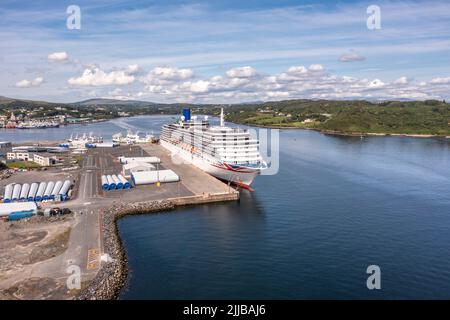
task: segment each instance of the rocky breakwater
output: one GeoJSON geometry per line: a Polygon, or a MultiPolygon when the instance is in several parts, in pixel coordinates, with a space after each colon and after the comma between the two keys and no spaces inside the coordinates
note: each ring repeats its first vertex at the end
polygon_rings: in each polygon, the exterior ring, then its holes
{"type": "Polygon", "coordinates": [[[107,259],[107,262],[102,262],[102,266],[96,277],[83,288],[77,296],[77,299],[86,300],[97,300],[116,299],[126,280],[127,276],[127,264],[126,255],[120,238],[118,233],[117,220],[128,215],[145,214],[172,210],[176,207],[171,201],[165,200],[153,201],[130,204],[121,204],[112,207],[105,211],[103,215],[103,241],[104,255],[107,259]]]}

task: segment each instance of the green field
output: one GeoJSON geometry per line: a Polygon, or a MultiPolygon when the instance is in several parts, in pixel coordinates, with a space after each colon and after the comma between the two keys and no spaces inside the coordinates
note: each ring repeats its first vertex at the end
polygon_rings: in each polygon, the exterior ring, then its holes
{"type": "Polygon", "coordinates": [[[35,169],[40,168],[40,165],[30,161],[14,161],[16,162],[11,162],[7,164],[8,168],[15,169],[35,169]]]}

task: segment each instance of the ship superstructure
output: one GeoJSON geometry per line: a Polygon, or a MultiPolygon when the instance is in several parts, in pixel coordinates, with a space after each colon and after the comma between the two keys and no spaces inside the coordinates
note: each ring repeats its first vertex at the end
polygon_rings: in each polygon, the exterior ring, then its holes
{"type": "Polygon", "coordinates": [[[210,126],[209,122],[207,118],[198,121],[196,117],[190,117],[190,109],[185,109],[180,120],[173,124],[163,125],[160,140],[161,145],[186,161],[194,165],[208,173],[222,180],[249,188],[255,177],[263,170],[267,168],[267,164],[262,158],[259,152],[259,141],[252,138],[248,130],[228,127],[224,124],[223,108],[221,111],[220,126],[210,126]]]}

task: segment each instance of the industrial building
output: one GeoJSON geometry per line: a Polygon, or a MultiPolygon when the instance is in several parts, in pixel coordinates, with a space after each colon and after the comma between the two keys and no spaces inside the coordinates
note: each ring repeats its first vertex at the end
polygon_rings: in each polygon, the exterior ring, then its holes
{"type": "Polygon", "coordinates": [[[0,148],[10,148],[12,145],[12,143],[7,141],[0,141],[0,148]]]}
{"type": "Polygon", "coordinates": [[[155,164],[161,162],[160,158],[156,157],[126,157],[122,156],[118,158],[121,164],[125,164],[133,162],[139,162],[155,164]]]}
{"type": "Polygon", "coordinates": [[[111,142],[103,142],[101,143],[95,143],[94,146],[98,148],[111,148],[116,147],[120,145],[119,143],[111,142]]]}
{"type": "Polygon", "coordinates": [[[156,169],[154,165],[150,163],[142,162],[130,162],[123,165],[122,173],[125,177],[130,178],[132,173],[136,172],[140,172],[151,171],[156,169]]]}
{"type": "Polygon", "coordinates": [[[151,184],[159,182],[163,183],[172,182],[176,182],[180,180],[178,175],[174,171],[170,170],[157,170],[153,171],[139,172],[132,173],[131,178],[134,184],[134,185],[138,185],[151,184]]]}
{"type": "Polygon", "coordinates": [[[7,155],[7,160],[15,160],[26,161],[30,161],[32,158],[32,154],[28,153],[30,152],[23,151],[20,151],[16,152],[8,152],[7,155]]]}
{"type": "Polygon", "coordinates": [[[29,213],[36,214],[37,212],[37,207],[36,203],[32,202],[19,202],[17,203],[0,203],[0,217],[4,217],[8,216],[12,214],[23,213],[29,213]]]}
{"type": "Polygon", "coordinates": [[[73,149],[72,153],[75,154],[85,154],[87,152],[87,148],[83,147],[78,148],[74,149],[73,149]]]}
{"type": "Polygon", "coordinates": [[[59,146],[55,147],[49,146],[15,146],[17,147],[12,147],[12,152],[19,152],[40,153],[45,152],[50,153],[63,153],[68,151],[68,148],[59,146]]]}
{"type": "Polygon", "coordinates": [[[33,162],[34,162],[42,166],[48,166],[55,165],[57,162],[57,157],[51,154],[43,153],[45,154],[34,154],[33,158],[33,162]]]}
{"type": "Polygon", "coordinates": [[[53,165],[57,163],[57,158],[55,155],[47,153],[32,153],[25,151],[19,151],[15,152],[8,152],[7,155],[7,160],[31,161],[43,166],[49,166],[53,165]]]}

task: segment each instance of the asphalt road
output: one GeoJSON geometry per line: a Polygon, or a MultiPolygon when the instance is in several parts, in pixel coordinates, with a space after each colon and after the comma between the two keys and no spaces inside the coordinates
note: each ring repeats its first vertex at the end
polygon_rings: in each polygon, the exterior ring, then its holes
{"type": "Polygon", "coordinates": [[[82,281],[86,281],[94,277],[100,266],[100,255],[102,254],[101,241],[101,233],[100,216],[102,213],[102,201],[99,201],[99,177],[101,168],[99,158],[95,155],[87,155],[83,161],[80,173],[78,192],[77,198],[64,205],[75,211],[76,224],[72,230],[67,251],[65,252],[66,268],[70,265],[75,265],[80,267],[82,275],[82,281]]]}

